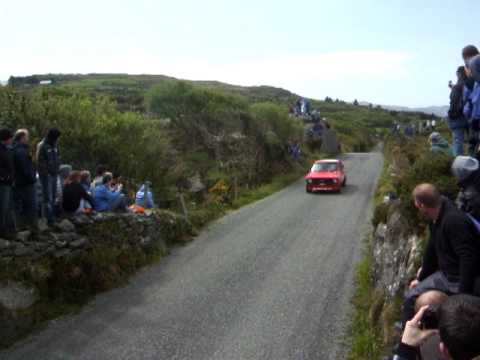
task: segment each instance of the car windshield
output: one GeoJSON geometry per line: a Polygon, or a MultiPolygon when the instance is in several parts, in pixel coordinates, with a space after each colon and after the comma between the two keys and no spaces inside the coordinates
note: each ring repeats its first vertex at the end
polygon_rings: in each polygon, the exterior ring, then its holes
{"type": "Polygon", "coordinates": [[[330,171],[337,171],[338,169],[338,163],[317,163],[315,164],[314,164],[311,170],[311,172],[315,172],[330,171]]]}

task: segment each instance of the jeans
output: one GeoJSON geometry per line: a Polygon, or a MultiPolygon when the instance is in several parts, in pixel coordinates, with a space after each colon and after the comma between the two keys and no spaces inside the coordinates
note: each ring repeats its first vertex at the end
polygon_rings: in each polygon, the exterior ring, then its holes
{"type": "Polygon", "coordinates": [[[36,225],[37,215],[37,208],[36,189],[35,184],[31,184],[33,185],[19,186],[14,187],[13,192],[14,197],[15,207],[17,218],[17,223],[20,223],[20,219],[23,225],[33,227],[36,225]]]}
{"type": "Polygon", "coordinates": [[[456,157],[460,155],[464,155],[464,148],[465,134],[468,130],[468,122],[465,118],[461,117],[457,119],[448,119],[448,124],[453,136],[453,155],[456,157]]]}
{"type": "Polygon", "coordinates": [[[423,294],[429,291],[435,290],[440,291],[448,295],[458,294],[459,288],[459,282],[448,278],[442,271],[437,271],[425,279],[416,287],[408,291],[405,297],[403,308],[402,324],[405,326],[406,322],[412,319],[415,314],[415,304],[417,299],[423,294]]]}
{"type": "Polygon", "coordinates": [[[43,207],[42,212],[43,216],[46,216],[48,224],[52,224],[55,219],[55,212],[54,214],[57,186],[57,176],[46,175],[48,176],[40,176],[40,181],[42,186],[43,198],[43,207]]]}
{"type": "Polygon", "coordinates": [[[110,206],[110,210],[113,212],[126,212],[127,210],[127,201],[124,195],[122,194],[119,196],[109,204],[110,206]]]}
{"type": "Polygon", "coordinates": [[[12,187],[7,185],[0,185],[0,236],[10,235],[15,232],[14,208],[13,204],[13,200],[12,187]]]}

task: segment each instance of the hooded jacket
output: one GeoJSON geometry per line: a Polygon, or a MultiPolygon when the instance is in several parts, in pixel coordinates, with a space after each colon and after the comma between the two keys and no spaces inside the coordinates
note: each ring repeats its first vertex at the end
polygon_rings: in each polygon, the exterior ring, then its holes
{"type": "Polygon", "coordinates": [[[58,176],[61,161],[57,143],[60,133],[57,129],[50,129],[46,137],[39,144],[37,150],[37,161],[38,171],[40,176],[48,176],[46,175],[54,176],[58,176]]]}

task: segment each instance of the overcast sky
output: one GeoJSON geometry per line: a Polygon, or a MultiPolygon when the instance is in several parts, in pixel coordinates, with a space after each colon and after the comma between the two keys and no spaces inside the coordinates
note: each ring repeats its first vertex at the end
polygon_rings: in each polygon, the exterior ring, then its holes
{"type": "Polygon", "coordinates": [[[355,99],[377,103],[413,106],[443,105],[448,103],[448,80],[454,79],[456,67],[461,65],[461,48],[468,43],[480,45],[478,33],[478,15],[480,11],[480,0],[426,0],[418,1],[396,0],[300,0],[287,2],[280,0],[85,0],[79,1],[57,0],[0,0],[0,80],[7,80],[10,75],[25,75],[45,73],[88,73],[92,72],[161,74],[193,80],[215,80],[242,85],[270,85],[282,87],[308,97],[322,99],[326,96],[351,101],[355,99]]]}

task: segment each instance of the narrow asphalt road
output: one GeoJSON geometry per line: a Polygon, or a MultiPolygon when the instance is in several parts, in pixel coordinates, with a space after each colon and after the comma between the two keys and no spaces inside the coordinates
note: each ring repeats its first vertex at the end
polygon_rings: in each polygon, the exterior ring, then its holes
{"type": "Polygon", "coordinates": [[[380,153],[345,155],[349,185],[341,195],[305,194],[303,180],[270,197],[226,216],[206,230],[192,243],[176,250],[159,264],[149,268],[134,277],[128,286],[97,296],[81,313],[52,322],[46,328],[5,352],[0,352],[0,359],[22,359],[37,360],[130,359],[287,360],[335,360],[344,359],[345,349],[343,342],[349,319],[355,265],[361,256],[362,238],[367,228],[372,197],[383,160],[380,153]]]}

